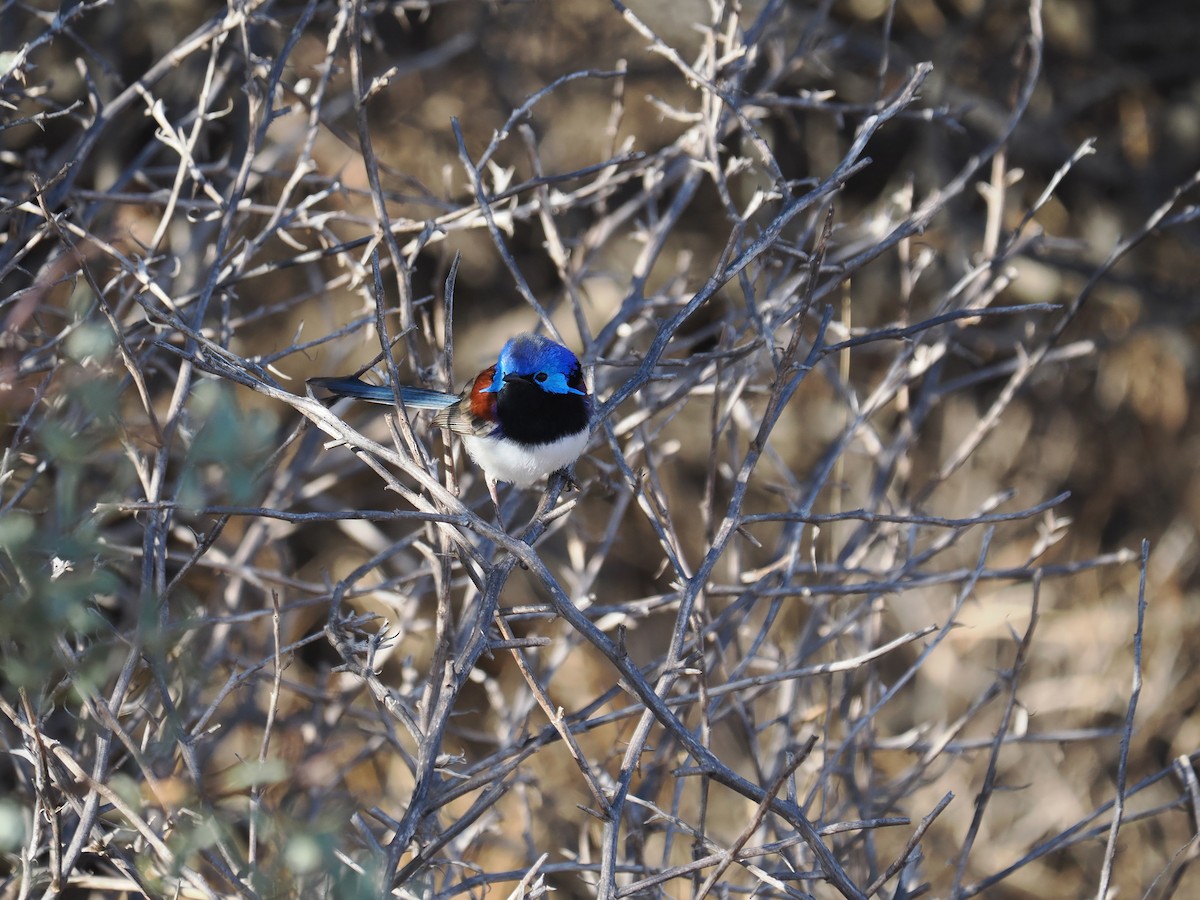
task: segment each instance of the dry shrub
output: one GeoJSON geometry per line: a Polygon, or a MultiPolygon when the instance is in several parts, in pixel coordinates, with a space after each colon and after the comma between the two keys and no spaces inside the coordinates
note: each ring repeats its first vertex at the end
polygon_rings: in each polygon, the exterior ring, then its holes
{"type": "MultiPolygon", "coordinates": [[[[1119,85],[1099,77],[1115,19],[1073,24],[1070,5],[714,3],[259,2],[127,5],[96,0],[48,14],[21,3],[1,8],[0,402],[6,434],[0,468],[1,841],[6,895],[343,896],[874,896],[1054,896],[1182,890],[1195,847],[1194,605],[1195,468],[1181,448],[1193,431],[1194,313],[1165,315],[1194,275],[1196,177],[1176,136],[1200,80],[1166,64],[1119,85]],[[556,475],[545,491],[504,493],[501,529],[476,471],[421,418],[322,404],[305,394],[304,378],[375,366],[380,377],[456,390],[517,330],[557,334],[583,358],[598,402],[594,436],[571,493],[556,475]]],[[[1172,49],[1169,15],[1146,15],[1172,49]]]]}

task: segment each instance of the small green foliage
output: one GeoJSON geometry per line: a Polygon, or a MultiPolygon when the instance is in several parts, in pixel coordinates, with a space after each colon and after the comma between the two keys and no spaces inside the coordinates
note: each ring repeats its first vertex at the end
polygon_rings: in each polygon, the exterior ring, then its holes
{"type": "Polygon", "coordinates": [[[68,356],[78,364],[86,364],[91,358],[109,358],[115,347],[115,339],[111,329],[105,322],[87,322],[77,327],[67,338],[65,345],[68,356]]]}
{"type": "Polygon", "coordinates": [[[102,652],[93,660],[88,640],[105,622],[98,605],[122,590],[121,559],[94,510],[96,502],[120,498],[135,475],[121,446],[123,431],[116,414],[120,399],[121,379],[102,357],[112,355],[111,331],[103,324],[79,326],[67,342],[68,353],[78,352],[78,362],[63,365],[61,392],[47,396],[19,452],[8,457],[10,467],[0,501],[15,504],[0,517],[0,617],[6,624],[0,643],[0,661],[5,677],[1,690],[16,686],[40,690],[58,682],[67,671],[76,679],[89,675],[103,682],[110,664],[102,652]],[[64,658],[63,646],[72,646],[73,659],[64,658]]]}
{"type": "Polygon", "coordinates": [[[10,799],[0,799],[0,853],[16,853],[25,842],[29,824],[25,812],[19,804],[10,799]]]}
{"type": "Polygon", "coordinates": [[[247,760],[240,763],[225,774],[225,787],[231,791],[240,791],[255,787],[259,788],[279,783],[291,776],[290,768],[280,759],[268,759],[262,762],[247,760]]]}
{"type": "Polygon", "coordinates": [[[36,524],[32,516],[19,511],[14,511],[0,516],[0,551],[10,554],[19,550],[32,538],[36,530],[36,524]]]}
{"type": "Polygon", "coordinates": [[[180,505],[195,506],[218,503],[244,504],[253,502],[257,496],[262,465],[274,448],[275,417],[258,412],[249,412],[239,405],[233,387],[213,381],[205,381],[197,385],[188,404],[188,419],[194,430],[178,497],[180,505]]]}

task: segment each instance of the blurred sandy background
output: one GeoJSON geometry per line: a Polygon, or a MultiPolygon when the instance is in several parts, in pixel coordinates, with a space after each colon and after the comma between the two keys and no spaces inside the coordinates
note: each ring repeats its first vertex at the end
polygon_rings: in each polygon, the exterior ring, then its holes
{"type": "MultiPolygon", "coordinates": [[[[109,778],[221,896],[238,892],[213,874],[232,849],[262,844],[244,895],[304,896],[316,883],[331,897],[367,889],[347,874],[387,822],[350,817],[374,806],[398,820],[413,788],[402,739],[321,636],[332,586],[376,554],[428,533],[408,522],[285,522],[180,513],[163,531],[162,582],[148,575],[147,511],[92,512],[95,503],[142,498],[156,476],[182,506],[275,506],[301,513],[403,506],[346,448],[325,449],[292,408],[230,381],[201,377],[178,438],[155,432],[94,296],[107,293],[136,356],[150,404],[166,419],[187,335],[147,323],[130,298],[146,291],[114,258],[35,212],[47,200],[128,260],[146,257],[151,280],[186,311],[214,270],[261,273],[216,291],[203,324],[214,341],[299,395],[312,375],[349,374],[379,354],[363,247],[336,248],[376,230],[345,51],[326,46],[346,10],[334,3],[247,6],[248,24],[229,29],[225,47],[164,65],[151,101],[136,95],[93,142],[94,113],[186,43],[225,9],[197,2],[102,3],[74,14],[51,41],[53,9],[7,3],[0,9],[0,401],[6,450],[0,483],[4,640],[3,697],[17,711],[22,690],[48,732],[94,766],[107,724],[81,697],[120,698],[129,738],[109,778]],[[212,619],[197,638],[161,633],[163,663],[157,672],[123,655],[137,623],[212,619]],[[247,105],[292,35],[269,128],[249,171],[236,169],[255,140],[247,105]],[[154,132],[164,121],[186,136],[199,169],[165,215],[177,161],[154,132]],[[271,606],[281,599],[285,690],[273,701],[271,606]],[[327,188],[290,242],[282,229],[255,245],[253,236],[327,188]],[[276,703],[271,751],[258,777],[238,767],[259,757],[267,708],[276,703]],[[178,714],[197,751],[190,771],[166,723],[178,714]],[[298,146],[312,158],[303,190],[285,193],[298,146]],[[138,471],[134,460],[178,440],[159,472],[138,471]],[[223,217],[220,201],[242,176],[246,207],[223,217]],[[210,97],[209,120],[189,118],[198,96],[210,97]],[[311,115],[315,86],[328,71],[317,123],[311,115]],[[74,574],[52,577],[51,559],[74,561],[74,574]],[[20,119],[81,104],[35,125],[20,119]],[[356,322],[341,338],[297,348],[356,322]]],[[[992,570],[1026,567],[1032,546],[1046,547],[1037,565],[1070,565],[1130,550],[1128,562],[1045,576],[1038,593],[1039,620],[1022,664],[1013,730],[1047,737],[1006,747],[995,770],[1001,784],[968,860],[965,883],[978,885],[1112,800],[1132,675],[1141,541],[1149,540],[1143,680],[1128,762],[1129,784],[1168,773],[1130,800],[1112,881],[1123,895],[1190,896],[1197,813],[1172,765],[1200,748],[1196,659],[1200,420],[1200,227],[1182,220],[1144,240],[1090,294],[1058,344],[1075,350],[1041,367],[1004,407],[1000,424],[945,480],[932,477],[997,399],[1002,377],[947,393],[906,447],[885,503],[911,499],[929,516],[964,517],[1011,488],[1020,509],[1069,491],[1051,515],[999,526],[989,551],[992,570]]],[[[987,239],[989,206],[974,182],[1009,182],[1000,229],[1014,229],[1054,175],[1088,137],[1096,152],[1080,160],[1035,215],[1043,238],[1006,264],[1012,275],[995,304],[1071,304],[1122,237],[1130,235],[1192,177],[1200,164],[1200,22],[1192,3],[1045,0],[1044,58],[1028,110],[992,165],[903,249],[859,267],[832,300],[837,327],[865,330],[921,320],[973,263],[987,239]],[[908,298],[899,281],[919,254],[929,265],[908,298]]],[[[653,158],[692,125],[669,111],[699,112],[701,95],[618,9],[602,0],[365,4],[366,81],[383,78],[367,109],[382,189],[402,247],[419,240],[423,223],[471,205],[471,190],[449,120],[474,155],[533,93],[571,72],[628,70],[614,78],[583,77],[546,95],[495,153],[491,186],[520,185],[538,174],[578,172],[631,151],[653,158]]],[[[917,62],[932,62],[918,107],[938,115],[899,117],[867,148],[871,163],[837,193],[831,267],[882,238],[911,194],[920,201],[1002,131],[1029,58],[1021,53],[1030,9],[1015,3],[874,1],[741,6],[740,28],[764,16],[757,66],[777,73],[770,96],[808,99],[810,104],[763,104],[756,122],[786,179],[822,179],[837,165],[870,104],[899,90],[917,62]]],[[[877,788],[875,815],[925,816],[948,790],[957,798],[928,831],[920,877],[947,897],[1004,702],[975,709],[1012,661],[1030,617],[1030,579],[982,579],[943,644],[871,722],[871,749],[839,763],[855,776],[822,789],[820,753],[800,769],[798,790],[838,794],[853,809],[851,783],[877,788]],[[961,715],[955,745],[909,780],[914,760],[961,715]]],[[[556,265],[536,213],[502,227],[506,247],[604,398],[620,387],[662,321],[707,281],[725,247],[731,224],[718,191],[707,181],[667,236],[626,333],[599,347],[630,286],[655,216],[613,210],[653,186],[639,173],[600,202],[571,201],[554,216],[569,251],[589,248],[569,280],[556,265]],[[614,236],[597,237],[598,223],[619,223],[614,236]]],[[[505,337],[537,323],[485,227],[450,224],[411,256],[410,298],[384,252],[386,303],[417,310],[395,354],[402,377],[458,387],[492,359],[505,337]],[[428,338],[440,338],[444,281],[455,253],[454,373],[428,338]]],[[[584,487],[567,522],[540,552],[598,610],[629,613],[628,651],[640,665],[661,654],[675,618],[655,601],[673,591],[653,515],[641,513],[602,439],[577,472],[584,487]]],[[[536,753],[496,812],[407,888],[433,896],[478,873],[527,869],[542,851],[554,860],[597,858],[598,828],[577,766],[559,744],[536,753]]],[[[730,497],[730,468],[753,434],[752,419],[713,438],[713,399],[698,392],[647,432],[662,453],[652,475],[683,556],[695,563],[730,497]]],[[[783,511],[846,425],[848,387],[866,397],[899,351],[870,343],[802,384],[772,434],[773,466],[752,488],[746,512],[783,511]]],[[[430,674],[435,568],[415,547],[355,577],[347,605],[384,616],[399,637],[376,665],[384,683],[414,701],[430,674]]],[[[502,652],[482,661],[463,693],[444,750],[466,772],[516,727],[503,714],[528,702],[528,686],[502,652]]],[[[867,671],[796,690],[782,707],[798,742],[822,734],[822,748],[919,659],[919,641],[867,671]]],[[[884,593],[865,603],[858,645],[841,634],[811,660],[830,662],[930,624],[942,624],[962,582],[884,593]]],[[[1096,892],[1105,833],[1048,853],[983,891],[989,897],[1085,897],[1096,892]]],[[[1014,346],[1035,346],[1049,319],[999,318],[950,342],[943,384],[1014,356],[1014,346]]],[[[19,849],[56,839],[30,830],[31,770],[17,760],[0,768],[5,820],[25,821],[22,839],[4,848],[5,896],[37,895],[19,849]]],[[[570,715],[605,694],[617,681],[608,662],[574,643],[547,675],[554,700],[570,715]]],[[[629,8],[685,61],[699,57],[712,11],[708,2],[630,3],[629,8]]],[[[689,321],[670,360],[720,349],[742,306],[735,282],[689,321]]],[[[757,530],[714,574],[711,615],[733,604],[742,574],[776,562],[778,525],[757,530]]],[[[849,447],[818,512],[854,509],[877,497],[868,443],[849,447]]],[[[106,874],[119,860],[155,884],[167,867],[141,844],[135,828],[86,853],[77,872],[106,874]]],[[[663,776],[686,762],[666,737],[635,791],[692,814],[699,803],[686,779],[663,776]]],[[[767,730],[771,713],[749,701],[742,725],[719,724],[713,748],[760,785],[749,720],[767,730]]],[[[854,523],[831,525],[803,540],[812,584],[830,583],[854,523]]],[[[596,728],[579,739],[596,767],[616,771],[632,718],[596,728]]],[[[868,884],[866,858],[893,859],[912,827],[881,830],[861,844],[846,842],[850,869],[868,884]]],[[[796,592],[769,632],[783,653],[812,627],[810,599],[796,592]]],[[[713,836],[731,841],[754,807],[722,792],[712,798],[713,836]]],[[[928,572],[974,566],[981,548],[980,528],[931,562],[928,572]]],[[[536,579],[518,569],[502,606],[545,603],[536,579]]],[[[760,414],[771,380],[760,346],[746,372],[760,414]]],[[[630,860],[663,853],[661,831],[629,836],[630,860]]],[[[378,412],[345,407],[351,423],[389,445],[378,412]]],[[[577,873],[545,876],[561,897],[594,891],[577,873]]],[[[731,180],[739,204],[770,180],[759,169],[731,180]]],[[[696,883],[676,878],[638,896],[692,896],[696,883]]],[[[570,641],[564,625],[544,617],[513,626],[570,641]]],[[[898,400],[880,422],[881,443],[909,415],[898,400]]],[[[460,462],[466,493],[486,519],[479,480],[460,462]]],[[[426,824],[426,839],[468,808],[471,797],[426,824]]],[[[820,219],[786,236],[810,250],[820,219]]],[[[832,622],[858,601],[820,600],[832,622]]],[[[753,148],[738,134],[722,149],[755,160],[753,148]]],[[[4,723],[7,747],[29,746],[12,719],[4,723]]],[[[83,876],[72,896],[109,896],[83,876]]],[[[553,186],[567,192],[596,177],[592,172],[553,186]]],[[[1198,202],[1194,182],[1173,210],[1198,202]]],[[[808,885],[817,897],[834,896],[827,883],[808,885]]]]}

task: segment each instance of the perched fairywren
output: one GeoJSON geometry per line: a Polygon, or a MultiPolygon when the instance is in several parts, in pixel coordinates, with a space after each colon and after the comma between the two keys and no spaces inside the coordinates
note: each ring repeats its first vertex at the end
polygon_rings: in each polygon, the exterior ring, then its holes
{"type": "MultiPolygon", "coordinates": [[[[490,495],[499,509],[496,482],[510,482],[524,489],[541,477],[571,465],[585,449],[589,435],[591,405],[580,363],[570,349],[536,334],[520,334],[510,339],[502,349],[496,364],[482,371],[460,395],[406,386],[399,387],[399,394],[407,408],[438,410],[433,422],[460,435],[471,458],[483,469],[490,495]]],[[[337,395],[386,404],[395,402],[390,386],[373,385],[353,377],[310,379],[308,383],[337,395]]]]}

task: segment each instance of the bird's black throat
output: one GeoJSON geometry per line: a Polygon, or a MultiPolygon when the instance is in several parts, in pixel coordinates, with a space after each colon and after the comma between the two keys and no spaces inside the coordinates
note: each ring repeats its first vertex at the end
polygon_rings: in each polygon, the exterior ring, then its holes
{"type": "Polygon", "coordinates": [[[571,393],[557,394],[548,392],[530,381],[514,379],[506,382],[502,390],[497,393],[497,417],[505,437],[527,445],[539,445],[551,443],[586,429],[589,417],[589,405],[587,396],[571,393]]]}

